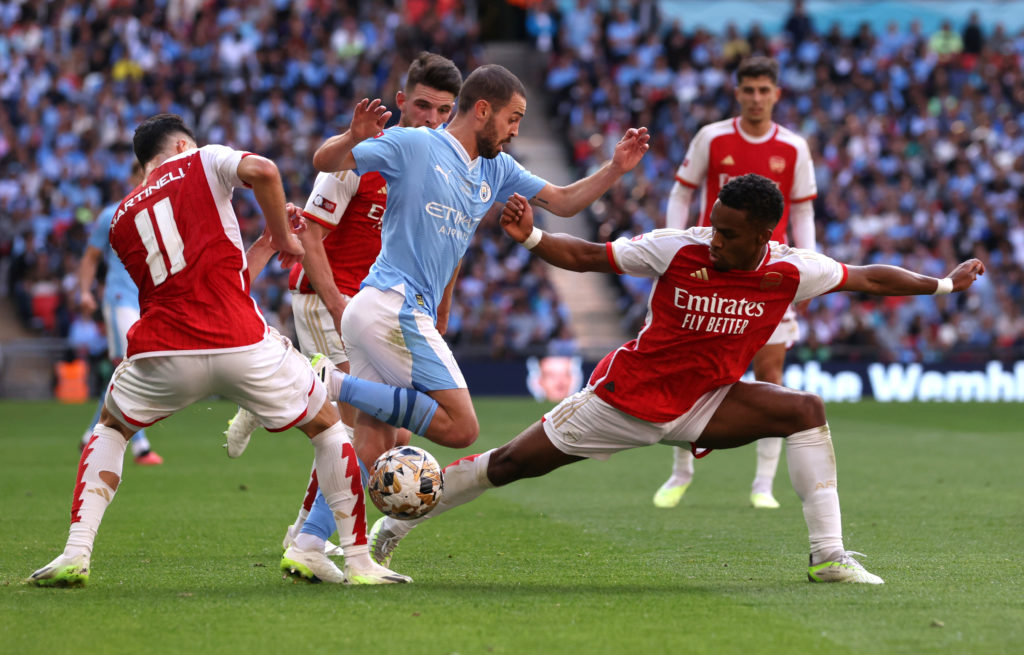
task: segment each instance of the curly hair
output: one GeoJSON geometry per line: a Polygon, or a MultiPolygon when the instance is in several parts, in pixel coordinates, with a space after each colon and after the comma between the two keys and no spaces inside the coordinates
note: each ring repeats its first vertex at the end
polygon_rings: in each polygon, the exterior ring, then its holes
{"type": "Polygon", "coordinates": [[[767,178],[756,174],[747,174],[732,179],[719,191],[718,198],[722,204],[736,210],[745,211],[747,220],[762,228],[773,229],[781,218],[784,210],[784,199],[776,184],[767,178]]]}

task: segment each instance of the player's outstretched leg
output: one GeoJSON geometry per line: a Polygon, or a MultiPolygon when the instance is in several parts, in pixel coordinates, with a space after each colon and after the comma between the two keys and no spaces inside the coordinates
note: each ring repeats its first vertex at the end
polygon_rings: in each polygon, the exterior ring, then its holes
{"type": "Polygon", "coordinates": [[[93,430],[93,434],[81,455],[71,510],[71,524],[65,548],[62,554],[45,566],[35,571],[25,582],[37,586],[80,586],[86,584],[89,577],[91,553],[100,522],[120,483],[127,440],[115,429],[99,424],[93,430]]]}
{"type": "Polygon", "coordinates": [[[792,484],[801,501],[808,530],[811,551],[808,578],[816,582],[843,582],[883,584],[882,578],[868,572],[845,550],[842,537],[835,458],[828,424],[795,433],[786,438],[787,456],[792,484]]]}
{"type": "MultiPolygon", "coordinates": [[[[397,573],[379,565],[370,558],[366,534],[365,501],[355,451],[342,425],[339,421],[311,439],[315,452],[315,464],[320,490],[334,517],[338,529],[339,544],[343,550],[345,559],[343,580],[351,584],[387,584],[412,582],[411,578],[397,573]]],[[[314,560],[328,578],[316,575],[318,579],[334,582],[337,576],[325,564],[331,561],[324,555],[322,546],[314,551],[305,551],[300,555],[295,545],[285,552],[285,558],[304,565],[316,574],[309,565],[314,560]]]]}
{"type": "Polygon", "coordinates": [[[655,506],[661,508],[672,508],[678,505],[689,486],[692,480],[694,469],[693,463],[694,457],[689,449],[673,447],[673,468],[670,477],[655,493],[653,500],[655,506]]]}
{"type": "Polygon", "coordinates": [[[756,441],[757,457],[757,464],[755,477],[752,483],[750,501],[754,508],[767,509],[775,509],[781,507],[773,494],[773,483],[780,457],[783,443],[783,438],[765,438],[756,441]]]}
{"type": "Polygon", "coordinates": [[[481,454],[468,456],[453,462],[444,469],[444,492],[436,507],[426,516],[411,520],[399,520],[388,517],[381,517],[373,526],[369,537],[372,557],[377,562],[387,567],[398,544],[414,527],[423,521],[439,515],[450,509],[466,503],[478,497],[486,491],[494,487],[486,474],[491,454],[495,451],[491,450],[481,454]]]}

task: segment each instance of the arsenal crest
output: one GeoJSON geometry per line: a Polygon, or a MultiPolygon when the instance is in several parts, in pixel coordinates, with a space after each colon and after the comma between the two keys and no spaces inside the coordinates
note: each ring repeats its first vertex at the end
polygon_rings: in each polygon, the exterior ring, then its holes
{"type": "Polygon", "coordinates": [[[764,291],[770,290],[779,287],[783,279],[783,274],[781,273],[772,271],[765,274],[760,283],[760,289],[764,291]]]}
{"type": "Polygon", "coordinates": [[[770,170],[774,173],[781,173],[785,170],[786,166],[786,161],[784,157],[778,156],[771,156],[769,159],[769,164],[770,170]]]}

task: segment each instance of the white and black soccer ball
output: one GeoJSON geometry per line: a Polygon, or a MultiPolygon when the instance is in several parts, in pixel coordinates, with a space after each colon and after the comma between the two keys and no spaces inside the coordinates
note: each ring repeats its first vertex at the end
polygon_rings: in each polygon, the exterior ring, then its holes
{"type": "Polygon", "coordinates": [[[371,500],[380,511],[389,517],[405,520],[417,518],[426,514],[437,505],[443,491],[443,472],[437,461],[429,452],[414,446],[400,446],[384,452],[373,464],[368,489],[371,500]]]}

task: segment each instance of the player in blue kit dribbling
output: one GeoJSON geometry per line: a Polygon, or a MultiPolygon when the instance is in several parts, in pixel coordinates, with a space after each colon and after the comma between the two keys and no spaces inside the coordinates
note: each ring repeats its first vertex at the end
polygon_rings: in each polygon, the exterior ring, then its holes
{"type": "Polygon", "coordinates": [[[362,286],[345,310],[340,327],[353,376],[332,375],[339,399],[359,408],[354,433],[359,460],[368,465],[395,444],[396,426],[405,427],[443,446],[462,448],[474,443],[479,427],[466,382],[435,321],[445,290],[454,284],[462,258],[477,227],[489,210],[517,193],[556,214],[571,217],[592,203],[625,173],[634,168],[648,148],[647,128],[629,129],[617,145],[612,159],[592,175],[567,186],[555,186],[528,172],[501,148],[515,137],[526,111],[525,89],[517,77],[499,65],[480,66],[466,78],[459,95],[456,117],[444,129],[394,128],[381,132],[391,113],[377,100],[364,100],[357,104],[349,130],[326,141],[314,155],[314,166],[321,171],[377,171],[388,181],[388,203],[382,222],[382,250],[362,286]],[[403,390],[395,394],[375,381],[403,390]]]}

